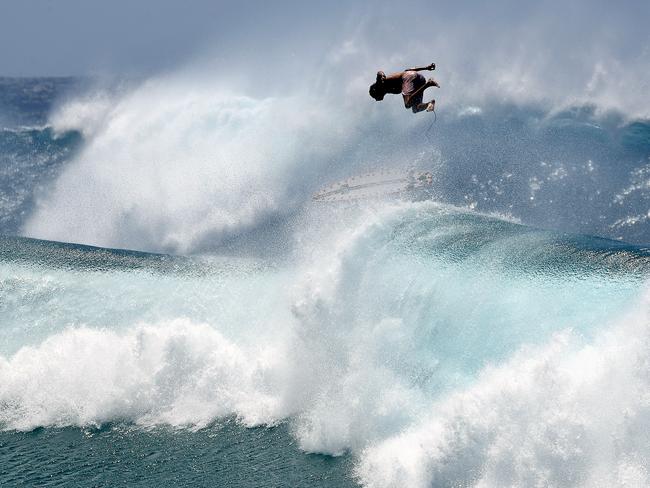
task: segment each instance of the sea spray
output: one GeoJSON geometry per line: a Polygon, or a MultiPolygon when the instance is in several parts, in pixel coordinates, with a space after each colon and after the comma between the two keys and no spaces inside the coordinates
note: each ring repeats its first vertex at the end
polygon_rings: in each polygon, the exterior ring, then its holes
{"type": "Polygon", "coordinates": [[[256,99],[227,91],[210,84],[163,78],[151,80],[125,94],[120,95],[109,105],[92,100],[87,103],[72,102],[54,116],[55,130],[69,130],[71,121],[87,121],[93,111],[93,122],[85,124],[88,141],[75,161],[69,164],[49,193],[40,199],[37,209],[24,227],[24,235],[96,245],[183,253],[217,246],[225,239],[253,229],[274,217],[287,215],[317,187],[316,177],[323,172],[329,152],[338,144],[345,127],[332,110],[325,111],[296,97],[256,99]]]}

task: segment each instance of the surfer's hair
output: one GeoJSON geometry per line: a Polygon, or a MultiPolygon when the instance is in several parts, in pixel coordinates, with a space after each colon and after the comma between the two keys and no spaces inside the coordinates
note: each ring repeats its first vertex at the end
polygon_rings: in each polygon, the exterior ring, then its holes
{"type": "Polygon", "coordinates": [[[383,100],[385,94],[384,85],[383,87],[386,77],[385,73],[382,71],[378,71],[376,77],[376,82],[371,85],[369,89],[369,93],[372,98],[378,101],[383,100]]]}

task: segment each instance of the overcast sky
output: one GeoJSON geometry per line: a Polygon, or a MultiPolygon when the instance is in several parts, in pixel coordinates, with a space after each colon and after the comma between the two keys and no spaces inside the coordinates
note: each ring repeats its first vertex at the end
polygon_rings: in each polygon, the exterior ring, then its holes
{"type": "Polygon", "coordinates": [[[574,75],[560,72],[574,70],[583,77],[590,76],[598,63],[606,67],[618,62],[621,72],[636,70],[638,79],[645,78],[644,66],[650,65],[649,0],[625,0],[618,2],[594,0],[524,2],[511,0],[479,1],[370,0],[364,1],[166,0],[0,0],[0,75],[149,74],[198,59],[237,63],[236,70],[252,62],[263,68],[280,64],[294,69],[307,63],[317,64],[338,55],[348,55],[349,68],[359,59],[381,64],[437,61],[459,71],[463,67],[462,76],[478,76],[477,66],[501,68],[504,73],[522,71],[521,78],[527,75],[528,65],[536,64],[536,76],[545,73],[569,78],[574,75]]]}
{"type": "Polygon", "coordinates": [[[234,50],[244,57],[248,51],[272,50],[278,44],[285,46],[292,41],[299,45],[324,38],[322,28],[328,25],[339,29],[341,21],[353,16],[353,8],[336,8],[336,3],[293,1],[274,2],[238,0],[0,0],[0,75],[50,75],[85,74],[95,72],[134,72],[139,73],[168,68],[208,52],[215,56],[226,55],[234,50]]]}

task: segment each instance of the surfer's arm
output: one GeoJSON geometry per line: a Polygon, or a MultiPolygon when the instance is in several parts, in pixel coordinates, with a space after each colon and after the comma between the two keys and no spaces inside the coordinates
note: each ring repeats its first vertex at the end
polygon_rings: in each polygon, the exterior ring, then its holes
{"type": "Polygon", "coordinates": [[[430,63],[432,64],[422,67],[415,67],[407,69],[406,71],[420,71],[427,70],[432,71],[430,70],[435,70],[435,63],[430,63]]]}

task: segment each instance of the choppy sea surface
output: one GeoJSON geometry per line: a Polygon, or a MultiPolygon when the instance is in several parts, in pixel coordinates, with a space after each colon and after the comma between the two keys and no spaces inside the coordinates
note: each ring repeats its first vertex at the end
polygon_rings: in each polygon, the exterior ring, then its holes
{"type": "Polygon", "coordinates": [[[587,104],[551,110],[535,104],[492,102],[481,105],[440,107],[435,121],[403,112],[357,118],[318,107],[294,111],[295,105],[273,98],[257,100],[176,79],[149,80],[137,86],[111,91],[93,90],[87,79],[1,79],[0,84],[0,486],[373,486],[647,486],[650,482],[650,308],[650,122],[587,104]],[[425,194],[395,194],[329,203],[313,202],[310,195],[332,182],[384,170],[394,172],[430,171],[434,182],[425,194]]]}

